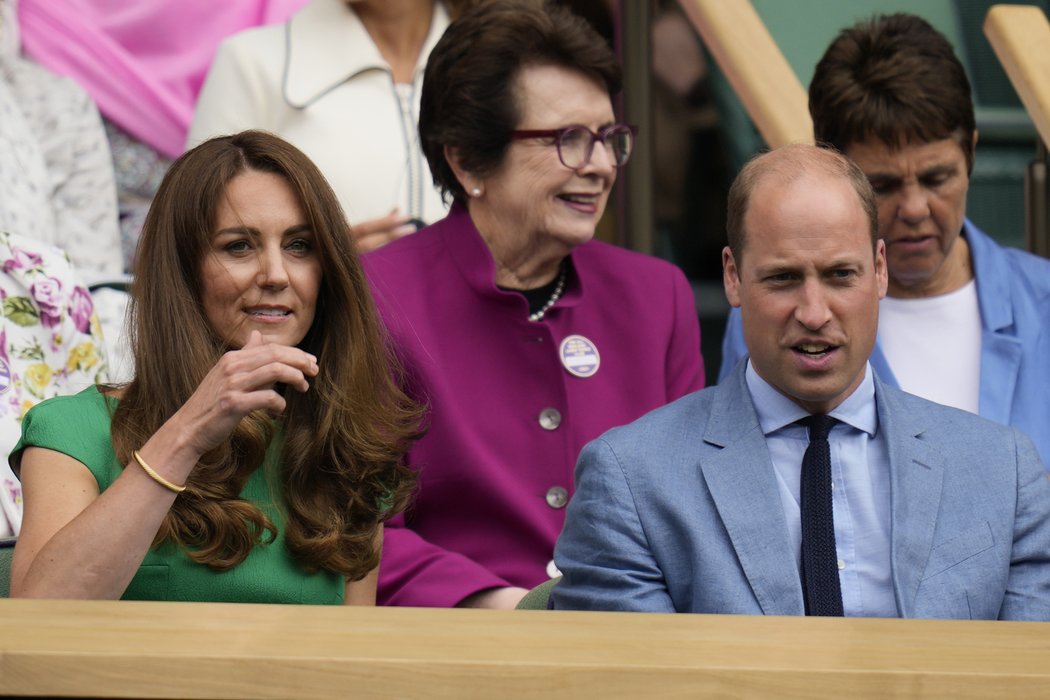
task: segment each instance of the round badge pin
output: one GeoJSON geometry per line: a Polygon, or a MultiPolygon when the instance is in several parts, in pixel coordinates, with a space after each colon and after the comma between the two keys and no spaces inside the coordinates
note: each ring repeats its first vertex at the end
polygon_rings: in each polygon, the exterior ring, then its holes
{"type": "Polygon", "coordinates": [[[560,344],[559,353],[560,359],[565,369],[571,374],[577,377],[586,378],[593,376],[598,370],[600,365],[600,356],[595,344],[591,340],[581,335],[575,334],[566,337],[560,344]]]}
{"type": "Polygon", "coordinates": [[[0,358],[0,394],[3,394],[7,392],[11,385],[11,370],[6,360],[0,358]]]}

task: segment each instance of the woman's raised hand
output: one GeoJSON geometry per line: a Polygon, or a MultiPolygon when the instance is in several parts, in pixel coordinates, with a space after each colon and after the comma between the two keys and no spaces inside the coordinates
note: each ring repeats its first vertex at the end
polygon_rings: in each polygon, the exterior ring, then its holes
{"type": "Polygon", "coordinates": [[[309,391],[309,379],[318,373],[317,358],[298,348],[265,341],[259,331],[253,331],[248,341],[242,348],[225,353],[209,372],[189,399],[167,423],[189,437],[193,449],[199,456],[219,445],[233,432],[240,420],[253,411],[265,410],[274,415],[281,415],[287,403],[275,385],[282,384],[301,392],[309,391]]]}

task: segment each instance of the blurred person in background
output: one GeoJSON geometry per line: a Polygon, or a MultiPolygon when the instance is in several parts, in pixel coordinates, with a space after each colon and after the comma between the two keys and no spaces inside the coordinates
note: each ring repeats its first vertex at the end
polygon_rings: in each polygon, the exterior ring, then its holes
{"type": "Polygon", "coordinates": [[[306,152],[328,177],[353,225],[352,232],[362,250],[371,250],[444,216],[447,208],[429,179],[416,128],[423,71],[429,54],[459,6],[470,0],[313,0],[284,24],[245,31],[223,42],[203,87],[188,137],[189,147],[207,137],[248,128],[264,129],[280,135],[306,152]]]}
{"type": "MultiPolygon", "coordinates": [[[[92,385],[109,381],[107,351],[91,295],[64,251],[26,237],[0,232],[0,295],[3,317],[0,323],[0,453],[6,458],[19,440],[23,417],[31,407],[48,398],[76,393],[92,385]]],[[[4,459],[0,465],[0,537],[18,536],[22,520],[22,487],[4,459]]]]}
{"type": "Polygon", "coordinates": [[[91,99],[74,81],[58,75],[20,56],[20,37],[15,0],[0,0],[0,229],[63,248],[88,283],[119,279],[123,272],[113,170],[106,136],[97,109],[91,99]]]}

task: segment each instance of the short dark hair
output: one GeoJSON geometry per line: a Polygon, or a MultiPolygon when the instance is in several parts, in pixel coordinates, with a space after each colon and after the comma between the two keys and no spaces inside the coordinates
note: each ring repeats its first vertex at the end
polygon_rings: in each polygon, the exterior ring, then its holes
{"type": "Polygon", "coordinates": [[[873,251],[877,248],[878,234],[878,210],[874,192],[866,176],[854,162],[830,146],[825,145],[817,146],[802,144],[792,144],[754,156],[742,169],[733,182],[728,195],[727,216],[727,229],[728,245],[739,267],[746,241],[744,223],[754,190],[762,180],[773,175],[786,183],[815,172],[847,180],[855,192],[868,220],[873,251]]]}
{"type": "Polygon", "coordinates": [[[973,139],[976,127],[970,84],[963,67],[947,39],[922,18],[906,13],[877,15],[842,31],[831,44],[817,65],[809,91],[809,105],[816,140],[826,142],[845,152],[851,144],[874,137],[891,148],[952,138],[957,140],[966,157],[968,172],[973,168],[973,139]]]}
{"type": "Polygon", "coordinates": [[[605,87],[611,97],[621,90],[621,72],[610,46],[587,22],[559,5],[538,0],[491,0],[471,8],[452,22],[428,58],[422,91],[419,124],[421,144],[435,182],[444,195],[463,201],[467,196],[444,156],[446,145],[458,149],[464,169],[482,176],[492,172],[501,164],[513,132],[519,125],[521,111],[516,92],[517,78],[525,66],[555,66],[581,72],[605,87]]]}

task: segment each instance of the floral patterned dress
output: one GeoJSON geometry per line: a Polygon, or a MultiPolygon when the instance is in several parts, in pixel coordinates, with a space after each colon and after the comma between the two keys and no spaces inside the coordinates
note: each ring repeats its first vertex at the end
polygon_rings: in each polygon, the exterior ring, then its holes
{"type": "MultiPolygon", "coordinates": [[[[32,239],[0,232],[0,396],[0,450],[7,456],[20,437],[22,419],[28,409],[46,398],[75,393],[90,385],[109,381],[106,353],[101,330],[90,293],[82,284],[64,252],[32,239]]],[[[0,537],[17,533],[20,523],[20,489],[5,460],[0,460],[0,537]]]]}

